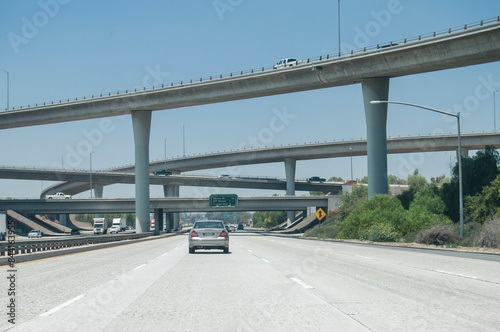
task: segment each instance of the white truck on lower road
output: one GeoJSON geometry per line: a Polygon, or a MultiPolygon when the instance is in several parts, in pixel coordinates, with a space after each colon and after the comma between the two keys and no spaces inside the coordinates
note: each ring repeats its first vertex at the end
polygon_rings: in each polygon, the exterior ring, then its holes
{"type": "Polygon", "coordinates": [[[298,60],[294,58],[287,58],[283,59],[275,65],[273,67],[274,69],[283,68],[287,67],[296,66],[303,63],[307,63],[306,62],[305,60],[298,60]]]}
{"type": "Polygon", "coordinates": [[[93,230],[94,230],[94,234],[106,234],[107,232],[107,222],[106,218],[94,218],[93,221],[94,225],[93,230]]]}
{"type": "Polygon", "coordinates": [[[56,194],[50,195],[46,195],[46,199],[71,199],[71,195],[67,195],[61,192],[57,192],[56,194]]]}
{"type": "Polygon", "coordinates": [[[120,232],[125,231],[126,223],[126,219],[124,218],[113,218],[112,225],[109,231],[110,235],[112,233],[116,233],[120,232]]]}

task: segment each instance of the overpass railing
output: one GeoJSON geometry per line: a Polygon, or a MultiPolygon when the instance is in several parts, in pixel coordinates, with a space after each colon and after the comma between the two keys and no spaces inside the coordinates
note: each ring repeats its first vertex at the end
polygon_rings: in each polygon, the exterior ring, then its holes
{"type": "MultiPolygon", "coordinates": [[[[36,103],[35,105],[29,104],[26,106],[19,106],[17,109],[40,107],[68,103],[72,103],[96,99],[112,97],[125,94],[132,94],[140,92],[156,90],[175,87],[180,87],[191,84],[235,77],[269,71],[274,69],[273,65],[222,74],[208,76],[195,79],[182,80],[168,84],[160,84],[150,87],[146,87],[123,90],[119,90],[115,92],[109,92],[105,94],[94,95],[71,99],[62,99],[48,103],[36,103]]],[[[312,58],[305,59],[305,63],[312,63],[339,58],[361,54],[372,51],[381,50],[392,47],[434,38],[450,34],[497,23],[500,23],[500,16],[487,19],[434,32],[423,34],[408,38],[400,39],[384,43],[342,52],[340,51],[336,53],[324,55],[312,58]]],[[[16,106],[9,109],[5,111],[16,110],[16,106]]]]}

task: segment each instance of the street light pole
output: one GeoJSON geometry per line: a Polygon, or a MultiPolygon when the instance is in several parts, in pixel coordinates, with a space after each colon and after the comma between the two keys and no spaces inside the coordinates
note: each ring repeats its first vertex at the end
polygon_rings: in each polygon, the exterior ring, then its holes
{"type": "Polygon", "coordinates": [[[94,151],[90,152],[90,196],[91,200],[93,198],[92,191],[93,184],[92,183],[92,156],[93,152],[94,151]]]}
{"type": "Polygon", "coordinates": [[[164,141],[165,153],[165,171],[167,167],[167,148],[166,144],[167,140],[169,137],[167,136],[164,141]]]}
{"type": "Polygon", "coordinates": [[[6,108],[8,111],[9,107],[9,85],[10,87],[9,79],[10,81],[9,76],[10,76],[9,72],[3,69],[0,69],[0,70],[5,72],[7,75],[7,108],[6,108]]]}
{"type": "Polygon", "coordinates": [[[496,93],[499,91],[495,90],[493,93],[494,107],[494,132],[496,132],[496,93]]]}
{"type": "Polygon", "coordinates": [[[460,219],[460,237],[463,238],[464,226],[463,203],[463,194],[462,171],[462,160],[461,155],[462,151],[461,146],[461,141],[460,118],[460,111],[456,114],[443,111],[423,106],[409,103],[393,101],[370,101],[371,104],[377,104],[384,103],[389,104],[389,103],[393,104],[397,104],[409,106],[424,109],[443,114],[455,117],[457,119],[458,133],[458,155],[459,177],[459,197],[460,219]]]}
{"type": "Polygon", "coordinates": [[[185,127],[191,125],[189,124],[183,124],[183,155],[185,158],[185,127]]]}
{"type": "Polygon", "coordinates": [[[341,40],[340,25],[341,27],[340,20],[340,0],[338,0],[338,40],[339,56],[340,58],[341,52],[341,40]]]}
{"type": "Polygon", "coordinates": [[[351,169],[351,176],[350,180],[353,180],[353,170],[352,155],[352,149],[350,146],[349,150],[350,148],[350,153],[351,169]]]}

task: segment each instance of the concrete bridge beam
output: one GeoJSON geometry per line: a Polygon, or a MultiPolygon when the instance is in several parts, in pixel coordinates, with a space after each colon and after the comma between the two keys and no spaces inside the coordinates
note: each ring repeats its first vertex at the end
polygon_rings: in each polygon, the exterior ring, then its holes
{"type": "Polygon", "coordinates": [[[367,131],[367,152],[368,174],[368,195],[371,197],[377,194],[388,194],[387,167],[387,136],[386,132],[387,114],[387,104],[369,104],[373,100],[388,100],[389,90],[389,77],[379,78],[367,79],[362,81],[362,88],[365,112],[367,131]]]}
{"type": "Polygon", "coordinates": [[[149,145],[151,122],[151,111],[132,111],[132,119],[134,135],[135,149],[135,202],[136,224],[136,232],[139,233],[149,232],[150,226],[149,209],[150,203],[149,180],[149,145]]]}

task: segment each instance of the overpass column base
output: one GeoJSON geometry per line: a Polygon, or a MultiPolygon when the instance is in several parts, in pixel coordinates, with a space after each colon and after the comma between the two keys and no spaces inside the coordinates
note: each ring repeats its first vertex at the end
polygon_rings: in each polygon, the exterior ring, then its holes
{"type": "Polygon", "coordinates": [[[367,129],[367,145],[368,179],[368,196],[371,197],[377,194],[388,194],[387,167],[387,137],[386,133],[387,113],[387,104],[370,104],[370,101],[377,100],[387,101],[389,93],[389,78],[385,77],[381,78],[367,79],[362,81],[362,88],[367,129]]]}
{"type": "Polygon", "coordinates": [[[159,208],[154,210],[155,220],[155,226],[154,235],[159,235],[161,230],[163,230],[163,222],[164,224],[163,217],[163,209],[159,208]]]}

